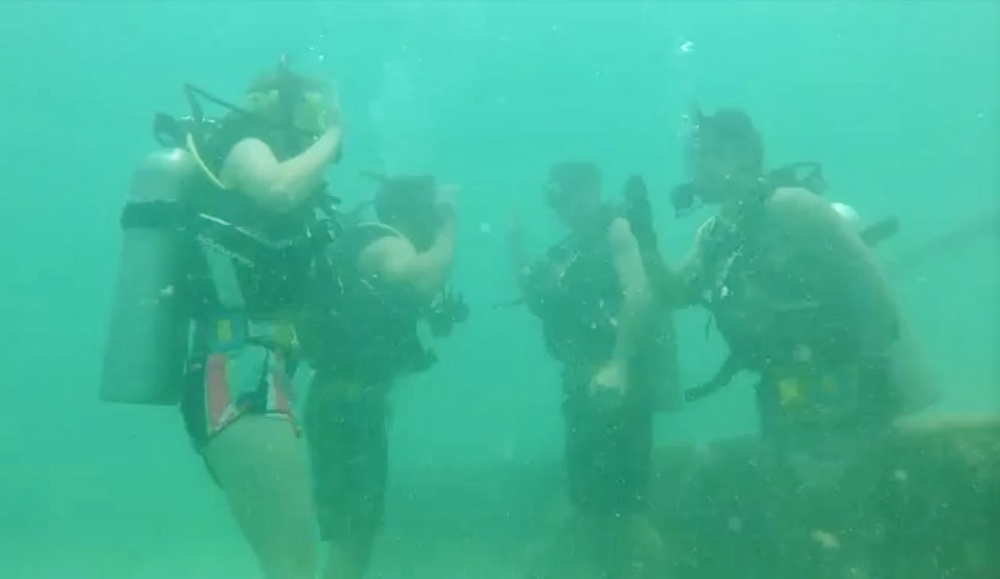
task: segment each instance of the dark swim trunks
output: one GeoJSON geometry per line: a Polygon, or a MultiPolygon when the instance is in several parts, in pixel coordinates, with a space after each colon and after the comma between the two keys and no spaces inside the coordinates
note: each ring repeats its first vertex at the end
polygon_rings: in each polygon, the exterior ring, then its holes
{"type": "Polygon", "coordinates": [[[647,493],[651,464],[654,407],[651,401],[649,389],[635,384],[621,404],[612,410],[598,407],[589,391],[591,373],[577,373],[564,372],[563,382],[565,394],[564,413],[566,428],[566,454],[570,499],[576,508],[601,515],[615,515],[634,514],[644,511],[647,506],[647,493]]]}
{"type": "Polygon", "coordinates": [[[382,526],[388,471],[388,439],[387,426],[388,404],[385,386],[362,387],[331,383],[323,374],[317,374],[306,405],[304,422],[312,465],[317,516],[322,539],[326,541],[337,541],[349,538],[371,538],[382,526]]]}

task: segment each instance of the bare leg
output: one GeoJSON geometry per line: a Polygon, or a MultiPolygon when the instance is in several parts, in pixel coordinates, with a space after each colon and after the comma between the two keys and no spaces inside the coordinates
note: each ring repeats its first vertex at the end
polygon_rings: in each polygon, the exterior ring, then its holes
{"type": "Polygon", "coordinates": [[[226,496],[236,520],[255,553],[267,579],[314,579],[317,571],[317,539],[315,535],[312,498],[309,477],[300,443],[293,429],[285,419],[249,415],[240,418],[222,431],[208,443],[203,453],[208,465],[226,496]]]}

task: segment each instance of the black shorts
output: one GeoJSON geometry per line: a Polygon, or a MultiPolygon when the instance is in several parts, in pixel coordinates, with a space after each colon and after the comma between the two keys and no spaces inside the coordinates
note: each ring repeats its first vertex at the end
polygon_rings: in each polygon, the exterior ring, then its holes
{"type": "Polygon", "coordinates": [[[322,539],[326,541],[338,541],[349,538],[369,538],[378,532],[382,525],[388,470],[387,402],[384,388],[351,389],[327,382],[318,374],[306,404],[304,423],[311,461],[317,516],[322,539]]]}
{"type": "Polygon", "coordinates": [[[612,411],[596,408],[587,390],[589,378],[574,380],[564,378],[565,393],[564,412],[566,427],[566,457],[570,500],[577,509],[600,515],[619,515],[640,513],[646,509],[653,440],[653,410],[649,394],[645,388],[636,387],[627,394],[622,404],[612,411]]]}

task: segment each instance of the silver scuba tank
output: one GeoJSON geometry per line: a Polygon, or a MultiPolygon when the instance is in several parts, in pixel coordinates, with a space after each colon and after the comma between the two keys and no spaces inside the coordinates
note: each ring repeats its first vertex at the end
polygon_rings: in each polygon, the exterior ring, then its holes
{"type": "Polygon", "coordinates": [[[188,335],[188,325],[177,286],[181,272],[183,246],[172,216],[187,180],[198,168],[193,158],[183,149],[175,148],[155,152],[146,157],[134,174],[128,199],[122,215],[123,238],[112,312],[103,363],[100,398],[107,402],[153,405],[172,405],[178,403],[188,335]]]}

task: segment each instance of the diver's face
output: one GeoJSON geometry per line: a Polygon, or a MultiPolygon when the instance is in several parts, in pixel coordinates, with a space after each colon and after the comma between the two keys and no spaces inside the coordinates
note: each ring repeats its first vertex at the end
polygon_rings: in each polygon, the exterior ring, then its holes
{"type": "Polygon", "coordinates": [[[328,127],[328,121],[326,117],[326,100],[322,93],[316,92],[308,92],[303,94],[299,102],[295,104],[292,114],[292,121],[296,134],[296,145],[303,150],[307,149],[324,134],[328,127]]]}
{"type": "Polygon", "coordinates": [[[596,192],[564,189],[555,183],[548,183],[547,189],[548,204],[561,222],[571,229],[576,229],[586,224],[600,207],[600,195],[596,192]]]}
{"type": "Polygon", "coordinates": [[[729,197],[740,184],[746,181],[746,155],[733,146],[723,143],[714,143],[695,139],[689,146],[687,170],[691,184],[695,186],[704,203],[719,203],[729,197]]]}
{"type": "Polygon", "coordinates": [[[312,135],[314,140],[323,134],[329,126],[329,121],[326,117],[328,106],[326,97],[321,92],[305,92],[293,109],[293,123],[297,129],[307,134],[312,135]]]}
{"type": "Polygon", "coordinates": [[[728,153],[725,148],[696,139],[689,146],[688,166],[687,170],[690,181],[697,189],[705,202],[714,202],[725,185],[730,172],[731,165],[728,153]]]}

